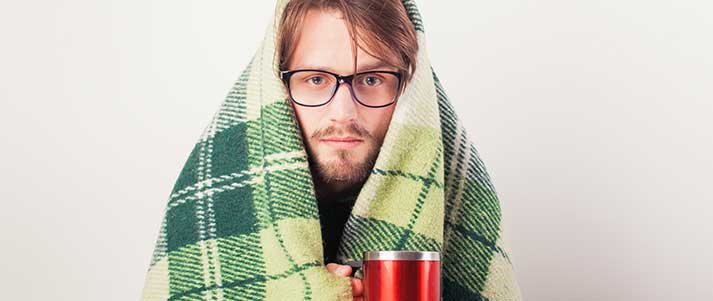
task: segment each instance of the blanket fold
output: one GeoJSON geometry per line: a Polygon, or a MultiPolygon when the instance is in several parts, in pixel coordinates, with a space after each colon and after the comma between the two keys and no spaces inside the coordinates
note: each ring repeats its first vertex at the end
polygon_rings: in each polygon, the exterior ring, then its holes
{"type": "MultiPolygon", "coordinates": [[[[257,52],[234,85],[189,155],[168,200],[143,290],[143,300],[352,300],[350,280],[327,272],[324,263],[318,209],[304,145],[296,119],[284,87],[278,76],[279,66],[275,40],[280,18],[288,0],[278,0],[272,21],[257,52]]],[[[420,50],[414,77],[399,100],[374,168],[359,194],[344,229],[337,256],[341,262],[360,260],[363,252],[373,250],[407,250],[438,251],[442,253],[442,300],[521,300],[520,294],[502,227],[500,202],[479,154],[466,133],[428,60],[423,24],[414,0],[402,0],[417,33],[420,50]]]]}

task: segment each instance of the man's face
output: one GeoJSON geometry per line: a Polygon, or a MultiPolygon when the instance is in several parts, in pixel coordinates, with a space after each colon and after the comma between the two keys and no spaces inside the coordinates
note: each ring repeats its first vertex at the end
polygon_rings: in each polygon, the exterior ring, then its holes
{"type": "MultiPolygon", "coordinates": [[[[366,179],[370,173],[390,123],[396,104],[381,108],[371,108],[363,106],[354,100],[346,83],[342,83],[333,98],[328,104],[318,107],[305,107],[292,103],[300,125],[312,166],[325,182],[341,187],[348,187],[366,179]]],[[[287,66],[288,70],[301,69],[317,69],[334,72],[340,75],[349,75],[354,73],[352,43],[347,27],[338,12],[311,10],[305,18],[301,34],[293,56],[287,66]]],[[[358,72],[373,70],[385,70],[396,71],[396,68],[383,66],[376,67],[381,60],[368,54],[361,49],[357,49],[358,72]]]]}

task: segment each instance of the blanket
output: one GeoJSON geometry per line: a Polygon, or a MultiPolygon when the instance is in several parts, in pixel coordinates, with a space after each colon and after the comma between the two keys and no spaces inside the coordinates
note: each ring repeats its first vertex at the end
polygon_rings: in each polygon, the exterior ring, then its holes
{"type": "MultiPolygon", "coordinates": [[[[317,203],[302,135],[285,88],[279,77],[279,59],[276,53],[276,34],[282,13],[288,0],[279,0],[260,46],[227,95],[187,158],[168,200],[146,277],[142,297],[148,300],[351,300],[351,279],[326,272],[317,203]]],[[[413,250],[441,252],[443,300],[517,300],[521,299],[507,242],[504,238],[500,201],[478,152],[464,129],[428,59],[422,18],[413,0],[402,0],[418,36],[419,50],[414,76],[399,100],[374,167],[358,196],[344,229],[337,256],[342,263],[361,260],[364,252],[372,250],[413,250]]]]}

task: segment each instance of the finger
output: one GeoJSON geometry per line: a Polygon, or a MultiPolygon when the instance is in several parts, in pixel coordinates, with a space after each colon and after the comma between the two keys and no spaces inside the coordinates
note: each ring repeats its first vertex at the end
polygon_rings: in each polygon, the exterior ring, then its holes
{"type": "Polygon", "coordinates": [[[335,272],[337,275],[344,276],[350,276],[352,271],[352,269],[350,266],[346,265],[339,265],[339,266],[335,272]]]}
{"type": "Polygon", "coordinates": [[[352,286],[353,297],[362,297],[363,293],[363,284],[361,279],[355,278],[351,278],[352,286]]]}
{"type": "Polygon", "coordinates": [[[326,265],[327,270],[331,273],[335,273],[336,269],[340,266],[338,264],[334,263],[330,263],[326,265]]]}
{"type": "Polygon", "coordinates": [[[350,266],[346,265],[340,265],[335,263],[331,263],[326,265],[328,272],[330,272],[340,276],[350,276],[351,274],[352,269],[350,266]]]}

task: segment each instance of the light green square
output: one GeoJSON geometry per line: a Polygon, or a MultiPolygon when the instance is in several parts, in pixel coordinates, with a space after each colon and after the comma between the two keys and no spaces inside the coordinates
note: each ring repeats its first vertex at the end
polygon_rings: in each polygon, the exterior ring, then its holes
{"type": "Polygon", "coordinates": [[[266,295],[265,300],[303,300],[305,293],[305,284],[298,273],[293,273],[283,278],[271,279],[266,282],[266,295]]]}
{"type": "Polygon", "coordinates": [[[298,266],[310,263],[322,257],[321,241],[309,241],[319,237],[320,228],[319,221],[314,219],[300,218],[290,218],[281,220],[277,222],[277,228],[271,226],[260,231],[260,241],[263,248],[267,275],[278,275],[286,272],[291,268],[293,264],[298,266]]]}
{"type": "Polygon", "coordinates": [[[389,154],[389,162],[381,162],[377,161],[377,168],[385,170],[395,170],[420,176],[426,177],[429,170],[436,160],[442,160],[442,158],[437,158],[437,149],[440,148],[441,138],[438,131],[430,127],[414,126],[399,126],[395,125],[390,128],[381,150],[380,154],[389,154]],[[385,165],[378,165],[380,163],[385,165]]]}
{"type": "MultiPolygon", "coordinates": [[[[423,186],[422,182],[395,175],[378,175],[372,174],[372,176],[377,176],[384,182],[377,185],[377,189],[371,200],[369,200],[368,217],[382,220],[403,227],[407,227],[410,218],[413,211],[420,192],[423,186]]],[[[363,216],[367,216],[366,212],[356,212],[363,216]]]]}

